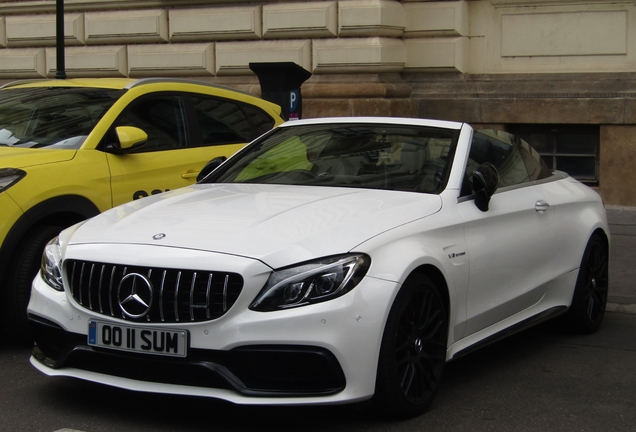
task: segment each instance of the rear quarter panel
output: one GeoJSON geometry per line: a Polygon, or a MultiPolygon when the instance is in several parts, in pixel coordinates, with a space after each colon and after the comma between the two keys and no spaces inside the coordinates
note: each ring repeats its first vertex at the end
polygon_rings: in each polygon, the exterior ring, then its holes
{"type": "Polygon", "coordinates": [[[579,268],[585,248],[593,232],[600,228],[609,239],[609,232],[604,205],[599,195],[593,190],[570,177],[564,179],[549,183],[545,185],[551,194],[550,210],[555,212],[557,233],[557,251],[555,255],[555,272],[557,278],[575,269],[579,268]]]}

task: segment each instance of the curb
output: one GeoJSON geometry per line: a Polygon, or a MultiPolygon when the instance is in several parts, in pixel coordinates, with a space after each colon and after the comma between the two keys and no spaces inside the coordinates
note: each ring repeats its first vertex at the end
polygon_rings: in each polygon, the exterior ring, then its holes
{"type": "Polygon", "coordinates": [[[611,303],[607,303],[606,307],[606,311],[624,313],[632,314],[636,314],[636,304],[623,304],[611,303]]]}

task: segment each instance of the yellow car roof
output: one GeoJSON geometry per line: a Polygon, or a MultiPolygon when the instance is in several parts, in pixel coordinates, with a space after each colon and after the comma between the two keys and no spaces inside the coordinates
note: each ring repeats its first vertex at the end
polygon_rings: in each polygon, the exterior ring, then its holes
{"type": "Polygon", "coordinates": [[[123,78],[76,78],[74,79],[63,79],[21,80],[8,83],[0,87],[0,89],[13,88],[59,87],[107,88],[108,89],[127,89],[141,85],[162,83],[171,84],[187,84],[226,90],[231,92],[240,93],[254,97],[258,97],[253,94],[225,86],[207,82],[176,78],[143,78],[139,79],[123,78]]]}
{"type": "Polygon", "coordinates": [[[17,81],[6,84],[1,88],[24,88],[47,87],[84,87],[116,89],[123,89],[135,81],[134,79],[122,78],[78,78],[76,79],[24,80],[17,81]]]}
{"type": "MultiPolygon", "coordinates": [[[[21,80],[8,83],[0,87],[0,90],[11,88],[66,87],[87,88],[95,88],[119,90],[126,90],[145,85],[158,84],[164,84],[173,85],[178,88],[191,85],[210,88],[218,90],[222,92],[230,92],[235,94],[241,94],[250,98],[252,103],[263,108],[268,107],[280,117],[281,110],[280,106],[272,102],[267,101],[253,94],[233,88],[208,82],[176,78],[143,78],[139,79],[121,78],[76,78],[74,79],[61,79],[21,80]]],[[[227,97],[233,97],[229,95],[224,95],[227,97]]]]}

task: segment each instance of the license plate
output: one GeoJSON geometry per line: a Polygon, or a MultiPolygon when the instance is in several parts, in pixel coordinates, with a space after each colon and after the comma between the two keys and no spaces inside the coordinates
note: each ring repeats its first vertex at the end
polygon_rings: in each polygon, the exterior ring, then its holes
{"type": "Polygon", "coordinates": [[[88,324],[88,344],[92,346],[132,352],[177,357],[183,357],[187,356],[188,338],[187,331],[182,330],[123,325],[91,319],[88,324]]]}

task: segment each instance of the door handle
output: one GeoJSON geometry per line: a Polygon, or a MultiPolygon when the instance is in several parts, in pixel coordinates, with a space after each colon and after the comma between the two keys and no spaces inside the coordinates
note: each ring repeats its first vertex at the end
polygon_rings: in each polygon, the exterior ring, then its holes
{"type": "Polygon", "coordinates": [[[549,205],[546,201],[542,200],[538,200],[535,204],[535,209],[537,212],[542,214],[543,213],[548,210],[550,206],[549,205]]]}
{"type": "Polygon", "coordinates": [[[198,175],[200,171],[187,171],[187,172],[182,174],[181,177],[184,179],[188,179],[197,178],[198,175]]]}

